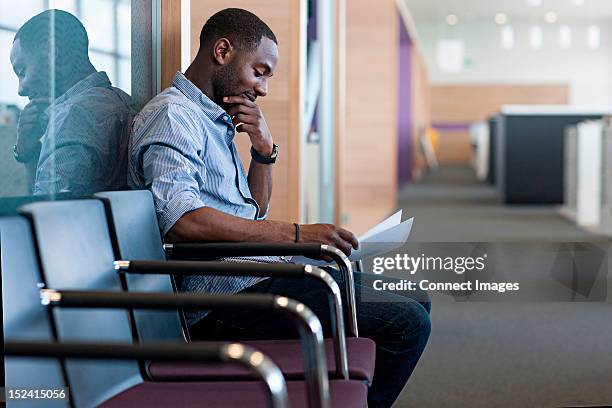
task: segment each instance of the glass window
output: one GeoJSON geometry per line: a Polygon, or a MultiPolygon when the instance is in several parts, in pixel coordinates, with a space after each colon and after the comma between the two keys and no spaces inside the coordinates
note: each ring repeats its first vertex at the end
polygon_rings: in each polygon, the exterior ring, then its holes
{"type": "Polygon", "coordinates": [[[131,9],[130,4],[126,1],[120,1],[117,7],[118,17],[118,25],[117,29],[118,41],[118,53],[123,56],[130,56],[131,50],[131,9]]]}
{"type": "Polygon", "coordinates": [[[13,40],[15,33],[11,31],[0,30],[0,105],[16,105],[22,108],[27,102],[27,98],[21,97],[18,94],[18,84],[10,62],[10,51],[12,47],[13,40]]]}
{"type": "Polygon", "coordinates": [[[58,9],[66,11],[71,13],[75,15],[78,15],[78,11],[77,2],[76,0],[49,0],[49,8],[52,9],[58,9]]]}
{"type": "Polygon", "coordinates": [[[26,21],[35,14],[42,11],[44,8],[44,0],[20,0],[16,1],[12,0],[0,0],[0,10],[3,10],[0,14],[0,25],[4,28],[17,29],[26,21]]]}
{"type": "Polygon", "coordinates": [[[131,6],[128,0],[0,0],[0,143],[0,211],[9,211],[15,200],[2,200],[8,197],[35,195],[55,197],[61,193],[76,196],[89,195],[97,191],[126,188],[127,146],[129,127],[134,114],[130,95],[131,83],[131,6]],[[13,40],[18,30],[23,27],[19,42],[14,46],[13,40]],[[45,11],[45,7],[62,10],[54,13],[45,11]],[[20,88],[24,96],[17,95],[20,88]]]}
{"type": "Polygon", "coordinates": [[[87,27],[90,41],[90,46],[92,49],[112,52],[115,48],[115,41],[116,35],[115,31],[114,2],[110,0],[87,0],[81,2],[81,7],[83,24],[87,27]]]}
{"type": "Polygon", "coordinates": [[[106,72],[112,84],[117,84],[116,69],[116,62],[112,55],[105,53],[90,51],[90,58],[92,63],[97,70],[106,72]]]}
{"type": "Polygon", "coordinates": [[[130,59],[123,58],[119,60],[119,77],[117,82],[117,86],[126,92],[130,93],[129,92],[131,88],[131,63],[130,59]]]}

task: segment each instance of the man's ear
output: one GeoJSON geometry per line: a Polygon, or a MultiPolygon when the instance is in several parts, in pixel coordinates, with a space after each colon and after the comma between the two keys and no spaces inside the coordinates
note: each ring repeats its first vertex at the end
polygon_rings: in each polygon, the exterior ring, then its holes
{"type": "Polygon", "coordinates": [[[213,50],[213,57],[219,65],[225,65],[229,63],[232,59],[235,53],[235,49],[227,38],[220,38],[214,43],[213,50]]]}

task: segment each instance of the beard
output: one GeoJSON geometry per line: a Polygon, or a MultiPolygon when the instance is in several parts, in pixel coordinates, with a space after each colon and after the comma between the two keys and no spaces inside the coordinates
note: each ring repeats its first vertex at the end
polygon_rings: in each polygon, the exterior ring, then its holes
{"type": "Polygon", "coordinates": [[[212,81],[214,96],[214,102],[225,109],[229,106],[221,100],[226,96],[231,96],[238,95],[242,93],[240,89],[238,80],[239,76],[234,61],[228,65],[223,67],[222,67],[215,72],[212,77],[212,81]]]}

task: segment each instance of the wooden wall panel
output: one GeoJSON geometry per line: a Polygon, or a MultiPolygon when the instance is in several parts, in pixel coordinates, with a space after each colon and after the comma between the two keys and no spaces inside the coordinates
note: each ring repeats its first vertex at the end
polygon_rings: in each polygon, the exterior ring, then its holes
{"type": "Polygon", "coordinates": [[[343,182],[341,194],[343,198],[342,215],[344,226],[359,234],[390,213],[396,207],[397,179],[397,63],[398,31],[395,4],[394,0],[379,0],[375,2],[366,0],[348,0],[346,6],[346,127],[342,166],[339,170],[342,174],[343,182]]]}
{"type": "Polygon", "coordinates": [[[485,120],[489,116],[499,111],[500,107],[505,104],[567,104],[569,100],[569,86],[565,84],[541,85],[532,85],[490,84],[484,85],[474,84],[466,85],[436,85],[431,88],[432,118],[433,122],[456,122],[465,123],[485,120]]]}
{"type": "Polygon", "coordinates": [[[412,107],[413,129],[412,133],[413,137],[413,170],[413,179],[419,179],[425,171],[426,165],[425,158],[419,144],[419,136],[431,125],[431,93],[427,70],[425,63],[419,48],[415,46],[412,51],[412,72],[413,84],[412,107]]]}
{"type": "Polygon", "coordinates": [[[172,80],[176,72],[180,70],[181,60],[181,0],[162,0],[161,5],[161,90],[171,85],[172,80]]]}
{"type": "MultiPolygon", "coordinates": [[[[482,121],[499,110],[503,104],[567,104],[569,100],[569,86],[565,84],[531,85],[495,84],[467,84],[465,85],[437,85],[431,87],[431,105],[432,123],[437,124],[468,125],[474,122],[482,121]]],[[[469,133],[459,125],[456,130],[441,130],[438,157],[440,164],[465,164],[470,161],[471,151],[469,133]]]]}
{"type": "MultiPolygon", "coordinates": [[[[258,100],[276,144],[280,146],[279,160],[274,166],[274,186],[269,215],[270,219],[289,221],[299,221],[300,195],[299,185],[300,175],[299,166],[300,162],[299,85],[299,50],[300,0],[236,0],[231,3],[231,7],[245,8],[257,15],[271,27],[279,42],[279,62],[274,76],[269,82],[268,95],[258,100]]],[[[196,55],[199,45],[199,36],[204,23],[216,12],[229,6],[227,0],[191,1],[191,34],[192,58],[196,55]]],[[[246,169],[250,161],[249,149],[250,143],[247,135],[243,133],[236,136],[236,142],[246,169]]]]}

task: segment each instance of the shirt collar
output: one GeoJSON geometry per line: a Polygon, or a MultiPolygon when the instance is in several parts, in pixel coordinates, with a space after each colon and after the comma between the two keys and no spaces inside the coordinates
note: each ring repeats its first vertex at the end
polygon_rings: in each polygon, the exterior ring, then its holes
{"type": "Polygon", "coordinates": [[[103,70],[99,72],[94,72],[78,82],[62,95],[56,99],[56,103],[61,103],[81,93],[86,91],[91,88],[98,87],[111,87],[111,83],[107,75],[103,70]]]}
{"type": "Polygon", "coordinates": [[[112,86],[107,74],[103,71],[98,72],[94,72],[83,79],[79,81],[60,96],[45,110],[45,114],[49,117],[50,110],[56,106],[94,87],[105,87],[109,88],[112,86]]]}
{"type": "Polygon", "coordinates": [[[223,108],[222,108],[214,102],[207,96],[181,72],[177,72],[173,78],[172,85],[184,94],[189,99],[198,105],[203,111],[208,118],[214,121],[220,118],[225,122],[231,123],[229,117],[223,108]]]}

